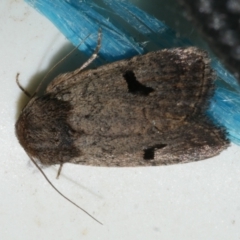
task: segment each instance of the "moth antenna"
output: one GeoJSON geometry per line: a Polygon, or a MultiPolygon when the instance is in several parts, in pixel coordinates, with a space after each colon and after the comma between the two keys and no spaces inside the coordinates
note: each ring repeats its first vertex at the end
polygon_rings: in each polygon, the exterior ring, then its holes
{"type": "Polygon", "coordinates": [[[34,93],[31,97],[34,97],[37,93],[41,87],[43,83],[47,77],[52,71],[55,68],[62,62],[67,58],[75,51],[76,51],[81,44],[92,34],[90,34],[88,35],[73,49],[65,56],[52,67],[47,73],[41,81],[34,93]]]}
{"type": "MultiPolygon", "coordinates": [[[[47,77],[52,71],[55,68],[63,61],[71,55],[91,34],[89,34],[73,49],[64,57],[53,66],[47,73],[42,80],[33,94],[31,94],[26,90],[23,88],[19,82],[19,73],[17,73],[16,78],[16,80],[17,84],[22,91],[30,98],[33,98],[37,93],[41,87],[44,81],[47,77]]],[[[90,58],[78,69],[74,72],[73,76],[77,74],[85,68],[90,64],[97,58],[99,50],[100,50],[102,34],[102,31],[100,27],[98,34],[98,41],[97,46],[94,52],[90,58]]]]}
{"type": "Polygon", "coordinates": [[[25,94],[26,95],[30,98],[33,98],[36,94],[42,85],[47,76],[52,72],[52,70],[56,67],[64,60],[70,56],[68,55],[71,55],[86,39],[92,34],[89,34],[72,50],[64,57],[53,66],[44,77],[33,94],[31,94],[26,90],[23,88],[19,81],[19,75],[21,74],[17,73],[16,78],[16,82],[18,86],[25,94]]]}
{"type": "Polygon", "coordinates": [[[46,180],[51,186],[55,191],[68,201],[74,205],[79,209],[82,211],[94,220],[100,224],[103,225],[102,223],[95,218],[89,213],[74,202],[68,198],[57,189],[48,178],[41,168],[38,165],[34,159],[30,156],[29,157],[34,164],[44,177],[46,180]]]}
{"type": "Polygon", "coordinates": [[[74,74],[70,76],[72,77],[78,74],[84,69],[90,65],[98,56],[99,51],[101,46],[102,34],[102,29],[100,28],[98,32],[98,38],[97,45],[94,51],[94,52],[90,58],[79,68],[72,73],[74,74]]]}
{"type": "Polygon", "coordinates": [[[18,86],[25,94],[27,96],[30,98],[31,98],[31,94],[23,87],[22,86],[19,81],[19,75],[21,74],[17,73],[16,78],[16,82],[18,86]]]}

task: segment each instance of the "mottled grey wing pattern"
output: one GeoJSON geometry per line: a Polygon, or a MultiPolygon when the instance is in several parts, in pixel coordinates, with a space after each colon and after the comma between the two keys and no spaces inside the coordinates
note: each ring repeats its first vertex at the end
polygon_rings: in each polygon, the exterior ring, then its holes
{"type": "Polygon", "coordinates": [[[80,73],[72,72],[58,76],[48,87],[44,96],[33,100],[23,113],[24,122],[28,121],[28,125],[38,127],[30,130],[36,135],[31,136],[30,131],[26,132],[26,124],[18,129],[25,129],[24,133],[29,139],[23,139],[26,151],[38,159],[44,164],[57,164],[67,162],[99,166],[143,166],[169,164],[201,160],[216,155],[229,145],[222,130],[216,127],[205,117],[204,112],[208,104],[208,99],[213,93],[213,74],[206,53],[193,47],[188,48],[181,48],[152,52],[142,56],[137,56],[129,60],[118,61],[92,70],[87,70],[80,73]],[[28,143],[30,138],[35,144],[28,143]],[[41,117],[41,124],[37,119],[41,117]]]}

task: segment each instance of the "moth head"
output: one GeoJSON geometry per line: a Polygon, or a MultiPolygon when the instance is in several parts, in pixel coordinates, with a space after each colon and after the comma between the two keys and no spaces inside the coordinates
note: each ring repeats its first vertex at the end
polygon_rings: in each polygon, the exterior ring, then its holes
{"type": "Polygon", "coordinates": [[[71,111],[71,107],[68,102],[61,101],[49,95],[43,95],[45,96],[32,98],[26,107],[25,107],[20,115],[15,127],[18,140],[29,156],[36,158],[43,164],[49,165],[62,163],[70,161],[71,158],[79,155],[79,151],[75,148],[74,143],[76,136],[75,132],[68,123],[68,117],[71,111]]]}

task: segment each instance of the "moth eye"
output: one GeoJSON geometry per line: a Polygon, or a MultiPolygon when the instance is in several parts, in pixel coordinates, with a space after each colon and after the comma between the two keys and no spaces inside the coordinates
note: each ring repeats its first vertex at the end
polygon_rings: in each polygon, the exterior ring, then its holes
{"type": "Polygon", "coordinates": [[[158,149],[159,149],[163,148],[167,146],[167,144],[160,144],[153,146],[146,149],[144,149],[144,152],[143,159],[148,161],[149,160],[153,160],[154,158],[155,150],[158,149]]]}
{"type": "Polygon", "coordinates": [[[148,96],[152,91],[153,93],[154,89],[150,87],[145,86],[142,84],[137,80],[135,75],[134,72],[129,70],[124,73],[123,76],[126,81],[128,85],[128,87],[129,93],[142,95],[144,96],[148,96]]]}

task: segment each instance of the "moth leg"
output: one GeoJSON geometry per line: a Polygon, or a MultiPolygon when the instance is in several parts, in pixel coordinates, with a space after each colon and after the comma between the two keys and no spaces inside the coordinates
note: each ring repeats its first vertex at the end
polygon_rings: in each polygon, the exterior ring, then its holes
{"type": "Polygon", "coordinates": [[[60,174],[63,166],[63,164],[60,164],[57,174],[56,179],[59,179],[60,174]]]}
{"type": "Polygon", "coordinates": [[[92,63],[98,56],[99,51],[101,46],[102,35],[102,31],[100,28],[98,34],[98,39],[97,46],[94,52],[90,58],[79,68],[75,71],[74,70],[73,75],[76,75],[92,63]]]}
{"type": "Polygon", "coordinates": [[[23,88],[19,81],[19,75],[21,74],[17,73],[16,78],[16,82],[18,86],[24,93],[24,94],[30,98],[31,98],[31,94],[25,89],[23,88]]]}

